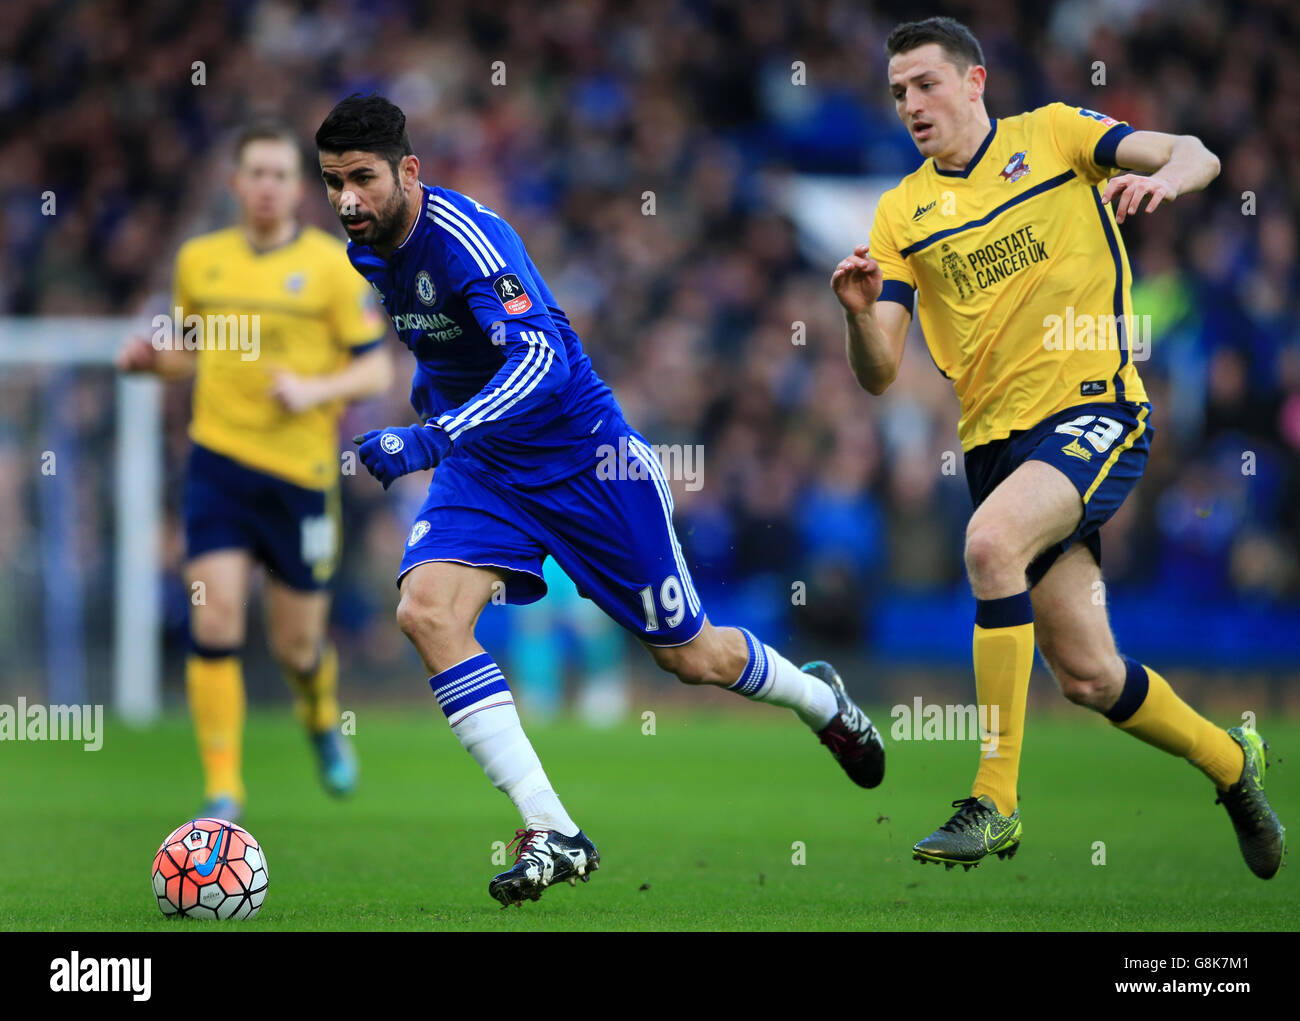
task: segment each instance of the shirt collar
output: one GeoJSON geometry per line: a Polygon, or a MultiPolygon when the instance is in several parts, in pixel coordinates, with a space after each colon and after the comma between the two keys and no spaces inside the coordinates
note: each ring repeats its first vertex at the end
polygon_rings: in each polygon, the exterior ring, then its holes
{"type": "Polygon", "coordinates": [[[982,143],[976,151],[964,170],[946,170],[939,168],[936,161],[934,168],[937,174],[949,177],[967,178],[979,163],[993,140],[997,129],[997,122],[995,118],[991,120],[990,128],[982,143]]]}
{"type": "Polygon", "coordinates": [[[425,210],[431,200],[431,190],[421,182],[420,185],[423,197],[420,211],[415,218],[406,238],[394,249],[394,255],[404,250],[419,234],[426,219],[425,210]]]}

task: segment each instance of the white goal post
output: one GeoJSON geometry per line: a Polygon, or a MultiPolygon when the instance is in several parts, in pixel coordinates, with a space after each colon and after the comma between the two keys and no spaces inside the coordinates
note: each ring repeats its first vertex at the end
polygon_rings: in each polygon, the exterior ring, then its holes
{"type": "MultiPolygon", "coordinates": [[[[157,718],[161,705],[162,629],[161,585],[162,473],[162,383],[152,376],[117,376],[115,383],[117,437],[114,470],[115,573],[113,599],[113,708],[119,717],[131,724],[146,724],[157,718]]],[[[137,322],[130,319],[66,317],[0,317],[0,372],[7,367],[110,367],[118,350],[137,322]]]]}

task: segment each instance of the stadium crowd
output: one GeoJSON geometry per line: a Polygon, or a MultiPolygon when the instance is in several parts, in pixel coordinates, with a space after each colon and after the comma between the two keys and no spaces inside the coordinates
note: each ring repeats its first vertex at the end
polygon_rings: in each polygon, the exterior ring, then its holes
{"type": "MultiPolygon", "coordinates": [[[[884,39],[893,23],[922,15],[913,4],[821,0],[671,0],[667,3],[349,0],[223,3],[9,0],[0,37],[0,183],[6,229],[0,247],[0,305],[8,315],[141,314],[165,302],[172,255],[185,237],[230,221],[225,185],[230,131],[252,113],[286,114],[307,146],[326,110],[349,91],[382,91],[404,108],[424,179],[467,192],[512,220],[633,424],[654,443],[702,445],[703,488],[675,485],[679,528],[706,601],[773,606],[793,629],[849,641],[864,638],[873,604],[891,594],[954,589],[962,584],[961,543],[969,506],[956,439],[957,402],[914,330],[901,380],[883,399],[859,391],[844,362],[842,317],[826,283],[837,254],[812,251],[773,198],[794,173],[903,175],[919,162],[886,91],[884,39]],[[800,613],[789,596],[793,580],[803,580],[817,613],[800,613]],[[44,193],[57,197],[57,215],[42,215],[44,193]],[[792,343],[793,323],[806,323],[806,343],[792,343]],[[794,62],[806,68],[806,84],[792,84],[794,62]]],[[[1001,117],[1060,98],[1151,129],[1197,134],[1222,159],[1222,175],[1210,189],[1122,226],[1136,277],[1134,311],[1150,315],[1151,355],[1140,367],[1155,406],[1156,436],[1147,478],[1105,532],[1106,570],[1115,583],[1220,603],[1300,599],[1300,295],[1296,210],[1300,205],[1300,9],[1285,1],[1167,3],[1011,0],[933,4],[969,23],[986,51],[989,113],[1001,117]]],[[[402,637],[391,624],[392,572],[424,483],[405,479],[388,497],[366,476],[344,480],[349,544],[339,585],[338,619],[377,662],[401,654],[402,637]]],[[[344,433],[413,419],[402,386],[388,398],[351,410],[344,433]]],[[[104,379],[73,391],[101,413],[75,416],[87,444],[110,425],[104,379]]],[[[168,395],[168,477],[183,468],[185,394],[168,395]]],[[[309,164],[305,217],[339,235],[309,164]]],[[[17,519],[40,512],[19,471],[8,469],[20,492],[2,498],[17,519]]],[[[179,566],[178,486],[170,484],[169,568],[179,566]]],[[[0,525],[0,561],[17,555],[22,524],[0,525]]],[[[9,408],[25,402],[17,375],[0,387],[9,408]]],[[[0,458],[24,440],[10,428],[0,458]]]]}

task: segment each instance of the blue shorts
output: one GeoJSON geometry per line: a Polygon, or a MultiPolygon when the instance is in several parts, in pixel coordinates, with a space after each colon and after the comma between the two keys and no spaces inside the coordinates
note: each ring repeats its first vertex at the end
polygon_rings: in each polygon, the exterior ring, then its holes
{"type": "Polygon", "coordinates": [[[195,444],[189,460],[183,499],[183,510],[187,555],[191,560],[207,552],[222,549],[247,549],[264,564],[273,579],[295,590],[314,591],[327,587],[337,567],[339,531],[338,490],[321,491],[303,488],[195,444]]]}
{"type": "Polygon", "coordinates": [[[1100,565],[1100,528],[1117,510],[1142,475],[1147,459],[1153,430],[1149,420],[1151,405],[1126,402],[1101,402],[1073,406],[1046,419],[1034,427],[972,449],[965,456],[966,477],[974,505],[978,508],[993,490],[1026,460],[1038,460],[1051,464],[1065,474],[1081,495],[1084,511],[1076,530],[1067,538],[1043,551],[1026,570],[1031,587],[1041,580],[1053,564],[1074,542],[1083,542],[1100,565]]]}
{"type": "Polygon", "coordinates": [[[673,646],[690,642],[703,627],[704,615],[672,524],[673,501],[660,463],[642,436],[623,422],[614,422],[592,441],[592,467],[572,477],[540,488],[506,487],[469,455],[453,456],[437,467],[425,501],[411,529],[397,580],[423,562],[450,561],[505,570],[506,578],[500,601],[523,605],[540,599],[547,591],[541,567],[549,554],[587,597],[616,622],[650,645],[673,646]]]}

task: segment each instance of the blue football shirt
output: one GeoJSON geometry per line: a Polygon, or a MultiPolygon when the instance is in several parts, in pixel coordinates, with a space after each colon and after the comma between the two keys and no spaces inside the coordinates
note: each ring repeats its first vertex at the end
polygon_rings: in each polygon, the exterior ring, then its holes
{"type": "Polygon", "coordinates": [[[589,437],[623,419],[611,390],[595,372],[578,337],[512,227],[496,213],[457,191],[422,184],[423,210],[406,238],[386,261],[366,245],[348,244],[348,258],[378,293],[399,337],[416,357],[410,401],[423,422],[433,418],[453,441],[452,457],[470,457],[504,483],[535,486],[567,478],[593,465],[589,437]]]}

